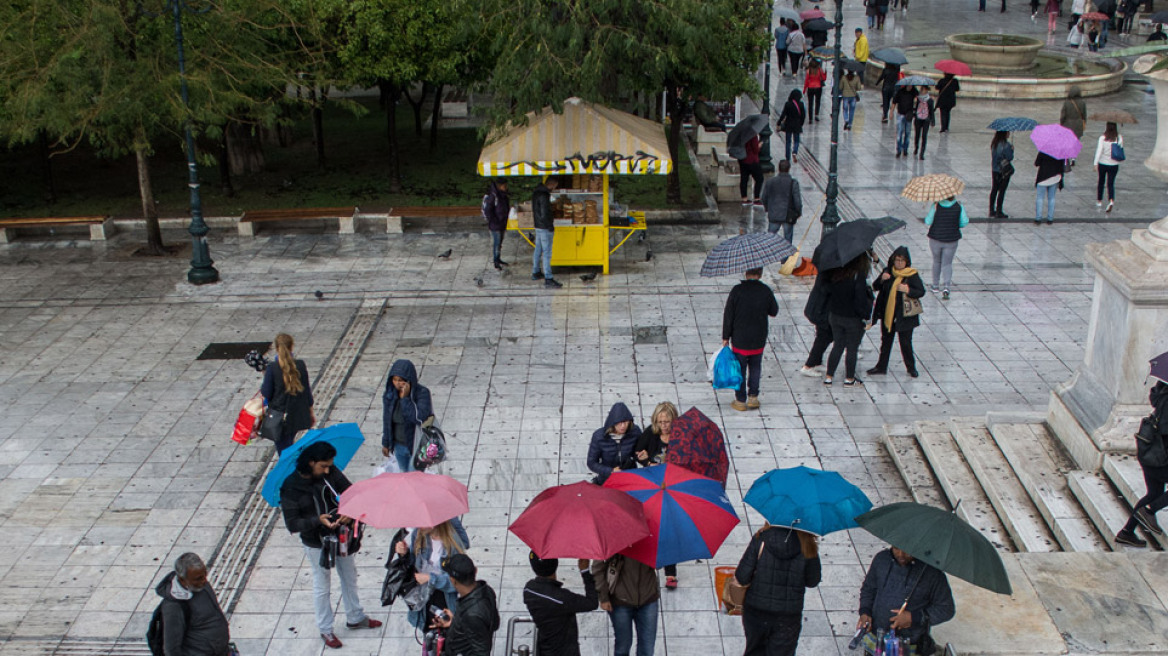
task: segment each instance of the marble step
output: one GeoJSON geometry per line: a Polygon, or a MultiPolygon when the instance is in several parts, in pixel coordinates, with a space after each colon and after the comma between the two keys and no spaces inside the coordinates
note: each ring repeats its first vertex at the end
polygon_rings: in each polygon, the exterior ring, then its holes
{"type": "Polygon", "coordinates": [[[1023,552],[1046,552],[1059,551],[1060,547],[1035,505],[1015,474],[1013,469],[996,445],[983,420],[971,418],[952,418],[950,422],[951,433],[962,454],[981,486],[1018,551],[1023,552]]]}
{"type": "Polygon", "coordinates": [[[882,441],[900,475],[908,486],[913,499],[918,503],[950,510],[951,506],[946,499],[914,435],[910,434],[901,434],[887,425],[882,434],[882,441]]]}
{"type": "MultiPolygon", "coordinates": [[[[1134,455],[1108,453],[1103,456],[1102,471],[1115,487],[1129,508],[1135,505],[1145,492],[1145,485],[1141,468],[1134,455]]],[[[1168,536],[1162,535],[1158,536],[1144,531],[1144,537],[1158,544],[1163,548],[1168,549],[1168,536]]]]}
{"type": "Polygon", "coordinates": [[[995,423],[988,426],[995,442],[1012,467],[1016,476],[1034,503],[1056,539],[1065,551],[1082,552],[1107,551],[1108,546],[1071,493],[1067,483],[1066,473],[1075,469],[1069,457],[1061,453],[1043,424],[1021,423],[995,423]]]}
{"type": "Polygon", "coordinates": [[[978,530],[999,550],[1009,552],[1014,550],[1014,546],[976,477],[967,464],[948,429],[948,423],[923,421],[914,424],[915,436],[950,504],[954,506],[958,515],[965,521],[978,530]]]}
{"type": "Polygon", "coordinates": [[[1075,470],[1067,474],[1068,487],[1112,550],[1121,551],[1128,548],[1115,542],[1115,534],[1128,519],[1130,510],[1105,476],[1089,472],[1075,470]]]}

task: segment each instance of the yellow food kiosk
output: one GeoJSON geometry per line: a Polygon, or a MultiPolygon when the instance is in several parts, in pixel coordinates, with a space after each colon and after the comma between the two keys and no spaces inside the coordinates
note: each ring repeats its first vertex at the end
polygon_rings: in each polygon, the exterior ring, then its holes
{"type": "MultiPolygon", "coordinates": [[[[552,266],[601,266],[604,274],[609,274],[609,257],[637,231],[646,229],[644,212],[628,212],[616,205],[609,188],[609,175],[667,175],[673,169],[662,124],[610,108],[571,98],[564,102],[563,112],[557,115],[550,107],[527,114],[527,125],[512,125],[492,135],[480,156],[477,172],[484,176],[572,176],[572,189],[558,189],[552,193],[553,204],[560,216],[556,218],[551,262],[552,266]]],[[[508,229],[516,232],[534,247],[532,237],[533,227],[522,216],[508,220],[508,229]]]]}

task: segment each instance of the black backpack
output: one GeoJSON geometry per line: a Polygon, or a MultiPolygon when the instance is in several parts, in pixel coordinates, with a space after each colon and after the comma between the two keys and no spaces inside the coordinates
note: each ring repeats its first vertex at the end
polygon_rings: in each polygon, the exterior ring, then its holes
{"type": "MultiPolygon", "coordinates": [[[[151,653],[155,656],[164,656],[165,652],[164,647],[164,638],[163,615],[162,609],[167,600],[163,600],[155,609],[148,625],[148,629],[146,635],[146,640],[151,653]]],[[[184,623],[189,625],[190,621],[190,610],[189,605],[186,601],[174,600],[170,600],[175,603],[179,604],[184,616],[184,623]]]]}

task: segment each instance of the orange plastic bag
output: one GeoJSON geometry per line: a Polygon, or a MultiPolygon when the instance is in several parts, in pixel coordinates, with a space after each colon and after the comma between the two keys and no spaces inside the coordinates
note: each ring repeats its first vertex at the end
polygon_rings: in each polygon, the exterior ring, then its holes
{"type": "Polygon", "coordinates": [[[803,258],[801,263],[792,271],[792,275],[797,276],[810,276],[815,275],[819,272],[813,263],[812,265],[811,259],[803,258]]]}

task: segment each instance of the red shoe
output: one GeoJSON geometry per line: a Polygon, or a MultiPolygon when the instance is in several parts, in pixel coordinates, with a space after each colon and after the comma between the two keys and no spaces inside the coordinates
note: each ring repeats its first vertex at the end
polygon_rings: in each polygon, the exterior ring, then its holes
{"type": "Polygon", "coordinates": [[[330,648],[337,649],[342,647],[342,643],[334,633],[328,633],[326,634],[322,633],[321,636],[326,646],[330,648]]]}
{"type": "Polygon", "coordinates": [[[678,587],[678,581],[677,577],[671,576],[666,576],[666,582],[665,587],[668,589],[673,590],[678,587]]]}
{"type": "Polygon", "coordinates": [[[378,620],[367,617],[356,624],[346,623],[346,627],[353,630],[362,629],[374,629],[382,626],[382,622],[378,620]]]}

